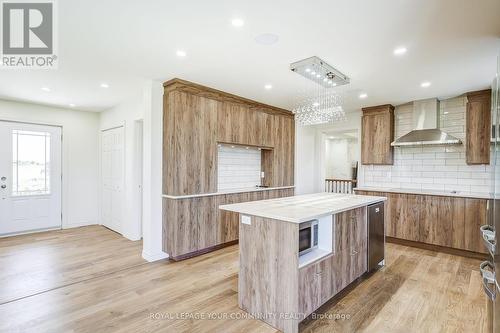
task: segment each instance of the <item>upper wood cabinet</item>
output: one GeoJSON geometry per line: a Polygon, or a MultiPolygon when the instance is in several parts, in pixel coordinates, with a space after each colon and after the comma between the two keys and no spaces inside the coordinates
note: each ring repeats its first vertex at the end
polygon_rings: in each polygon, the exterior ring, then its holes
{"type": "Polygon", "coordinates": [[[491,90],[483,90],[481,91],[471,92],[467,94],[466,123],[466,160],[467,164],[490,164],[491,108],[491,90]]]}
{"type": "Polygon", "coordinates": [[[163,141],[163,182],[164,194],[183,195],[198,193],[209,193],[217,191],[217,142],[216,138],[217,130],[217,113],[221,103],[215,100],[179,91],[173,91],[164,95],[164,118],[163,141]]]}
{"type": "Polygon", "coordinates": [[[180,79],[174,79],[164,83],[163,138],[163,194],[172,195],[185,195],[217,192],[217,143],[230,143],[268,148],[263,159],[263,166],[266,171],[265,184],[272,187],[294,185],[294,145],[295,131],[293,114],[286,110],[256,102],[180,79]]]}
{"type": "Polygon", "coordinates": [[[364,108],[361,110],[363,111],[361,132],[361,156],[362,164],[393,165],[393,148],[390,143],[394,140],[394,107],[388,104],[379,106],[364,108]]]}

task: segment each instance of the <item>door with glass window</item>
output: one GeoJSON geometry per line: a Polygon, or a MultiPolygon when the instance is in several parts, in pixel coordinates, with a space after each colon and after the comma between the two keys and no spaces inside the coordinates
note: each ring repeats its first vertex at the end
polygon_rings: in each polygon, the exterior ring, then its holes
{"type": "Polygon", "coordinates": [[[0,121],[0,236],[5,236],[33,231],[60,228],[62,220],[61,209],[61,128],[59,127],[0,121]]]}

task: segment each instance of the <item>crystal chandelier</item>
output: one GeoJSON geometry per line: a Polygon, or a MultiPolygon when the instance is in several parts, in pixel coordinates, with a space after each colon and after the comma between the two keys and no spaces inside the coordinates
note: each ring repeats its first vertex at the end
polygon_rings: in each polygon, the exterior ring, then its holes
{"type": "Polygon", "coordinates": [[[312,57],[291,64],[290,69],[308,80],[303,80],[303,87],[297,95],[292,111],[295,115],[296,121],[303,125],[311,125],[339,121],[345,119],[345,113],[342,107],[342,96],[333,88],[335,87],[349,83],[349,78],[317,57],[312,57]]]}

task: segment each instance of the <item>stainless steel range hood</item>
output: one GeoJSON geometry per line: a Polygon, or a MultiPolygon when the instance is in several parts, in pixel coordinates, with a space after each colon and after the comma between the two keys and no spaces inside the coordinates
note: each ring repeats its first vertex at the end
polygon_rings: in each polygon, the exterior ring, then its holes
{"type": "Polygon", "coordinates": [[[413,123],[414,129],[408,133],[402,136],[391,143],[391,146],[410,146],[433,145],[438,145],[461,144],[461,140],[440,130],[439,125],[440,112],[439,111],[439,100],[435,99],[430,99],[415,101],[413,103],[413,123]]]}

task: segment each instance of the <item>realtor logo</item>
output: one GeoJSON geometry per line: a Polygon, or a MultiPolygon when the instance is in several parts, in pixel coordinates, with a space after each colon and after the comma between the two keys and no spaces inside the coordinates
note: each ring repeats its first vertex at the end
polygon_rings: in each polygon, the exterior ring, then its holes
{"type": "Polygon", "coordinates": [[[16,1],[9,1],[7,0],[2,2],[2,53],[1,68],[55,68],[57,59],[55,52],[55,22],[56,18],[54,1],[49,0],[45,1],[41,1],[31,0],[30,2],[16,1]]]}

